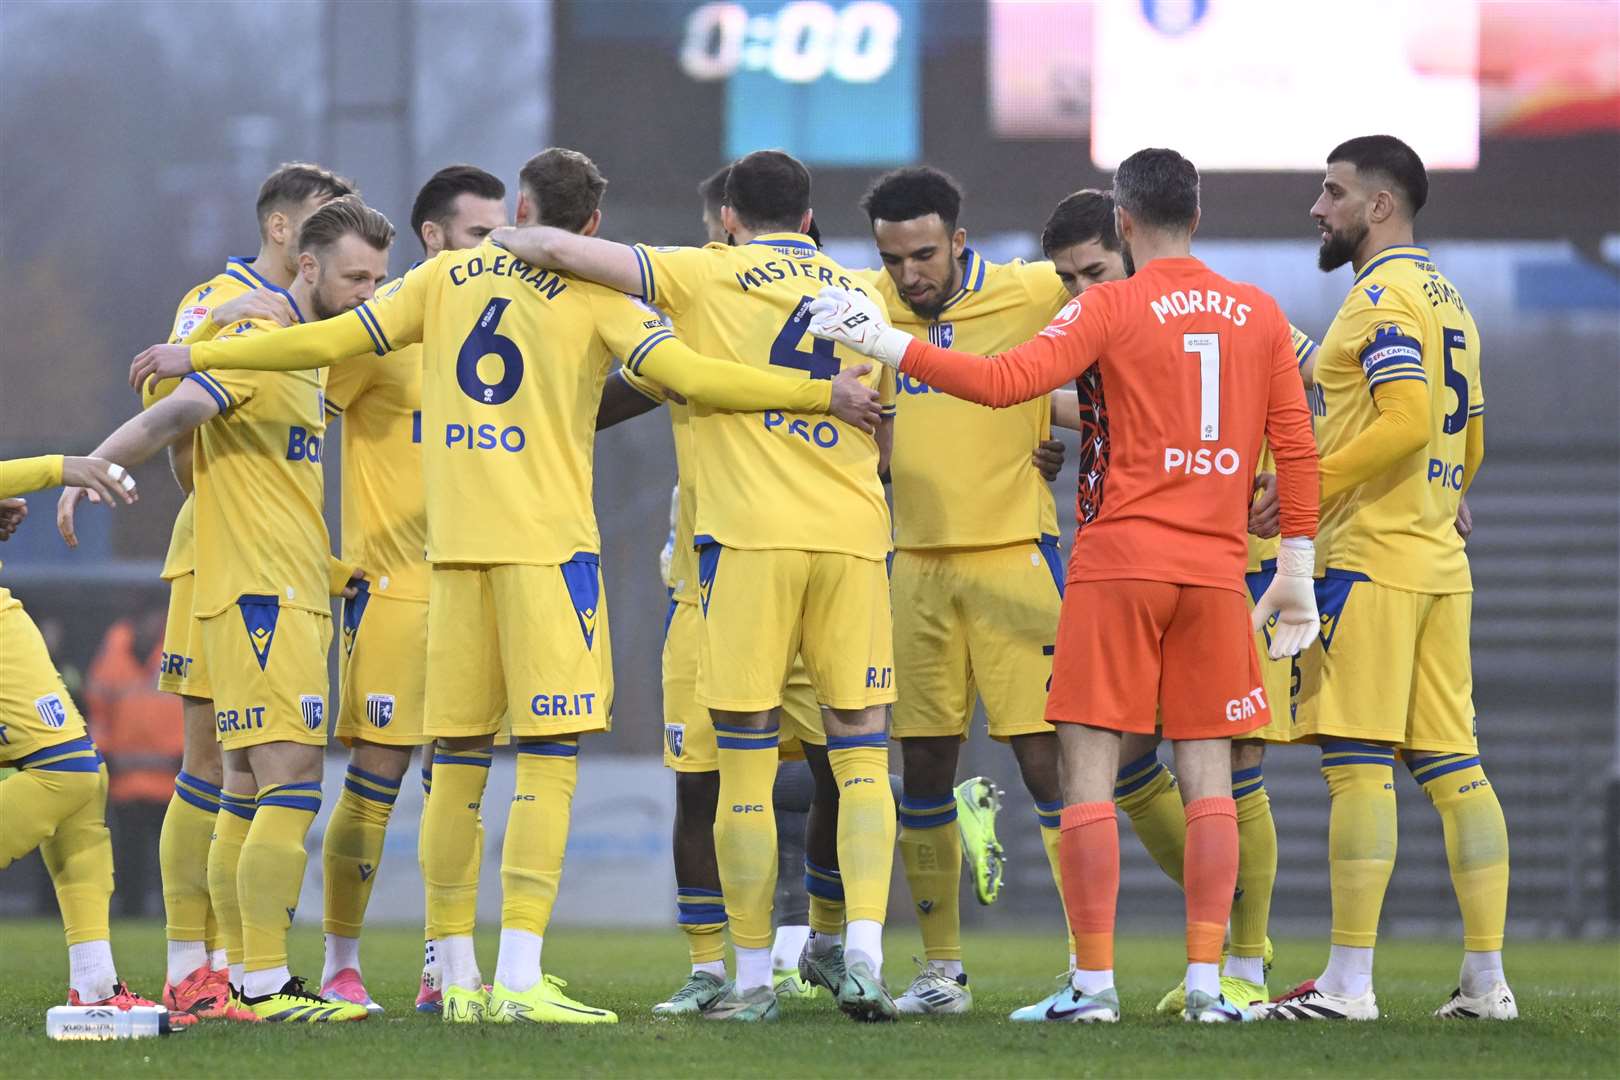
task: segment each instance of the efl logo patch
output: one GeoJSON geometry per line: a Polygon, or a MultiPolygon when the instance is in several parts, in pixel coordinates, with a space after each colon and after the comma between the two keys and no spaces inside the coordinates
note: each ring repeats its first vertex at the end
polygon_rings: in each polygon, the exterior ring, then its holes
{"type": "Polygon", "coordinates": [[[35,701],[34,706],[42,722],[49,728],[56,729],[63,727],[67,718],[65,707],[59,695],[53,693],[42,697],[35,701]]]}
{"type": "Polygon", "coordinates": [[[672,757],[679,759],[682,755],[684,746],[684,724],[665,724],[665,736],[666,744],[672,757]]]}
{"type": "Polygon", "coordinates": [[[385,728],[390,725],[393,718],[395,706],[395,695],[375,693],[367,695],[366,704],[366,714],[368,722],[376,728],[385,728]]]}
{"type": "Polygon", "coordinates": [[[312,731],[319,730],[324,726],[324,699],[318,695],[303,695],[300,700],[300,709],[303,720],[307,727],[312,731]]]}
{"type": "Polygon", "coordinates": [[[174,337],[179,340],[183,340],[207,320],[211,309],[206,307],[194,306],[182,310],[179,315],[174,330],[174,337]]]}

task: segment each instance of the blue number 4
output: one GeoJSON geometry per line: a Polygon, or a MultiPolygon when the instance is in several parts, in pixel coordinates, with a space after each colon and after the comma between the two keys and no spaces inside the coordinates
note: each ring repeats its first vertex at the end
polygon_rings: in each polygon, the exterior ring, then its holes
{"type": "Polygon", "coordinates": [[[811,351],[807,353],[799,350],[798,345],[808,331],[810,319],[809,308],[812,300],[805,296],[779,332],[772,344],[769,361],[771,365],[795,368],[807,372],[811,379],[833,379],[840,370],[840,363],[834,355],[834,347],[832,341],[814,337],[811,351]]]}

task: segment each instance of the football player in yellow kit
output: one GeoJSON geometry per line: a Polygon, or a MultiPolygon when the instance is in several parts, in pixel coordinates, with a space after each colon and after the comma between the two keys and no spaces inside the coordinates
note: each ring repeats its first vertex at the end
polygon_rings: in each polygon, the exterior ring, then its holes
{"type": "Polygon", "coordinates": [[[1321,447],[1322,519],[1318,540],[1317,589],[1322,639],[1299,657],[1294,735],[1318,743],[1330,796],[1331,951],[1323,975],[1259,1011],[1266,1018],[1375,1020],[1379,1014],[1372,986],[1373,954],[1380,914],[1398,843],[1393,768],[1400,757],[1441,815],[1452,881],[1462,916],[1464,953],[1457,991],[1434,1012],[1440,1018],[1513,1020],[1518,1009],[1501,964],[1509,871],[1507,830],[1501,808],[1479,758],[1469,645],[1473,582],[1458,520],[1461,500],[1484,458],[1484,411],[1478,330],[1463,297],[1414,238],[1414,220],[1428,198],[1428,176],[1419,155],[1394,136],[1353,137],[1329,152],[1322,192],[1310,210],[1322,238],[1318,264],[1326,272],[1351,264],[1355,278],[1309,373],[1318,393],[1317,437],[1321,447]]]}
{"type": "MultiPolygon", "coordinates": [[[[162,572],[171,590],[158,688],[181,696],[184,727],[183,761],[163,820],[158,854],[166,914],[167,955],[163,1002],[169,1009],[207,1017],[251,1018],[230,1005],[226,954],[209,897],[207,871],[208,854],[221,801],[222,768],[206,662],[202,652],[200,626],[194,614],[194,513],[191,440],[182,440],[168,448],[172,471],[187,496],[176,518],[162,572]]],[[[285,325],[294,318],[286,290],[297,274],[297,238],[303,221],[326,201],[354,192],[353,183],[315,164],[296,162],[279,166],[262,184],[254,205],[261,245],[255,258],[227,258],[224,270],[186,291],[177,306],[170,340],[179,344],[210,340],[223,329],[250,319],[269,319],[285,325]]],[[[165,380],[142,389],[143,406],[150,407],[177,387],[179,380],[165,380]]]]}
{"type": "MultiPolygon", "coordinates": [[[[995,844],[986,806],[996,798],[981,777],[955,788],[958,757],[978,699],[984,700],[991,737],[1010,745],[1032,799],[1055,878],[1060,799],[1055,729],[1042,718],[1063,585],[1056,510],[1050,489],[1030,458],[1049,436],[1051,403],[1045,396],[1012,409],[994,410],[941,393],[900,375],[891,472],[895,522],[894,593],[896,676],[905,690],[894,706],[893,735],[901,743],[905,788],[899,810],[899,847],[924,939],[925,965],[896,1003],[903,1014],[965,1014],[973,1001],[963,965],[958,900],[965,839],[989,831],[981,847],[995,844]]],[[[894,325],[923,340],[990,355],[1034,336],[1070,298],[1050,263],[992,263],[970,247],[960,221],[962,193],[950,176],[928,166],[895,170],[876,179],[862,201],[884,269],[865,275],[894,316],[894,325]]],[[[973,876],[981,903],[995,899],[1001,870],[992,850],[989,859],[974,858],[973,876]]]]}
{"type": "MultiPolygon", "coordinates": [[[[779,1015],[770,957],[772,896],[778,871],[771,790],[777,768],[778,710],[793,657],[802,649],[825,714],[829,763],[840,784],[838,848],[847,919],[848,959],[833,981],[841,1009],[859,1019],[892,1019],[897,1013],[879,975],[896,815],[887,781],[885,706],[896,698],[885,557],[890,549],[890,521],[878,476],[889,424],[873,435],[791,410],[744,414],[698,406],[691,415],[699,495],[694,526],[702,633],[697,694],[714,721],[721,789],[715,835],[725,910],[738,959],[733,988],[702,1015],[715,1020],[770,1021],[779,1015]]],[[[836,377],[854,354],[807,340],[809,303],[824,283],[857,287],[849,272],[822,253],[805,233],[812,219],[809,170],[785,152],[760,150],[734,162],[728,175],[721,222],[737,244],[686,248],[633,247],[553,229],[518,230],[500,239],[526,260],[567,270],[640,297],[667,313],[694,344],[729,358],[735,367],[794,370],[810,385],[836,377]]],[[[888,413],[893,399],[893,379],[868,371],[866,383],[880,387],[888,413]]],[[[807,956],[825,955],[842,944],[828,935],[814,935],[807,956]]]]}
{"type": "MultiPolygon", "coordinates": [[[[451,1022],[614,1022],[615,1014],[574,1001],[540,965],[542,940],[557,892],[576,776],[579,735],[609,727],[612,689],[608,629],[597,556],[600,542],[590,501],[594,424],[612,356],[690,399],[720,409],[780,408],[811,415],[832,410],[861,432],[877,424],[877,398],[855,369],[829,386],[743,370],[689,351],[648,309],[607,288],[534,266],[489,243],[468,251],[446,252],[412,270],[374,301],[329,324],[289,328],[275,339],[207,343],[195,348],[153,346],[134,361],[131,378],[215,369],[300,370],[344,360],[368,345],[381,357],[411,342],[422,341],[424,453],[430,581],[426,733],[439,740],[426,824],[428,881],[444,979],[443,1017],[451,1022]],[[485,998],[473,949],[477,878],[465,855],[476,830],[494,735],[509,713],[518,750],[517,785],[503,852],[503,929],[493,991],[485,998]]],[[[554,148],[531,158],[520,174],[519,220],[587,234],[598,228],[604,180],[588,157],[554,148]]]]}
{"type": "MultiPolygon", "coordinates": [[[[367,992],[361,976],[359,940],[393,807],[414,749],[431,741],[423,734],[429,566],[425,558],[426,512],[421,446],[422,346],[403,346],[389,363],[340,363],[329,371],[324,402],[329,420],[342,422],[342,560],[365,569],[368,578],[344,604],[336,733],[350,750],[344,785],[325,831],[323,846],[325,959],[321,981],[322,998],[360,1003],[373,1013],[383,1011],[367,992]]],[[[476,247],[492,230],[507,223],[504,183],[489,173],[470,165],[454,165],[438,171],[419,192],[412,209],[412,227],[428,259],[444,251],[476,247]]],[[[436,1012],[439,998],[431,936],[424,949],[424,976],[416,1007],[436,1012]]],[[[431,751],[424,751],[424,784],[430,784],[431,751]]],[[[481,849],[475,844],[468,854],[477,859],[481,849]]]]}
{"type": "MultiPolygon", "coordinates": [[[[70,973],[67,1004],[127,1009],[157,1005],[131,991],[117,975],[110,944],[109,903],[113,890],[113,857],[106,823],[107,770],[30,617],[9,590],[0,585],[0,764],[18,770],[0,781],[0,870],[39,847],[57,896],[67,940],[70,973]]],[[[136,483],[119,465],[97,457],[44,456],[0,462],[0,541],[9,540],[28,513],[22,495],[59,484],[80,485],[109,507],[136,501],[136,483]]],[[[195,1023],[195,1017],[180,1013],[182,1023],[195,1023]]]]}
{"type": "MultiPolygon", "coordinates": [[[[364,1005],[324,1002],[287,968],[286,937],[305,869],[304,838],[320,806],[322,758],[326,740],[326,652],[330,640],[329,543],[323,518],[324,371],[293,374],[192,374],[164,400],[125,424],[101,445],[108,459],[132,464],[196,432],[196,609],[214,690],[216,732],[225,753],[221,805],[209,858],[210,893],[230,951],[240,950],[244,974],[234,989],[241,1006],[264,1021],[323,1022],[365,1019],[364,1005]]],[[[384,276],[394,229],[382,215],[348,195],[311,213],[299,233],[299,275],[286,294],[296,319],[328,319],[367,300],[384,276]]],[[[229,326],[221,336],[246,342],[278,326],[261,319],[229,326]]]]}

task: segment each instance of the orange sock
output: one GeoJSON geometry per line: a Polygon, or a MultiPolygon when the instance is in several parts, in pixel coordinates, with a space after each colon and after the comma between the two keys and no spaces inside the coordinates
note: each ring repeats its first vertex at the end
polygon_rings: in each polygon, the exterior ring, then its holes
{"type": "Polygon", "coordinates": [[[1187,920],[1186,935],[1188,962],[1218,964],[1236,883],[1239,845],[1235,800],[1230,797],[1205,797],[1187,804],[1185,810],[1187,830],[1184,860],[1184,874],[1187,920]]]}
{"type": "Polygon", "coordinates": [[[1119,879],[1119,839],[1115,804],[1110,801],[1076,804],[1064,807],[1061,814],[1060,859],[1064,904],[1075,943],[1077,969],[1088,971],[1112,971],[1115,922],[1119,879]]]}

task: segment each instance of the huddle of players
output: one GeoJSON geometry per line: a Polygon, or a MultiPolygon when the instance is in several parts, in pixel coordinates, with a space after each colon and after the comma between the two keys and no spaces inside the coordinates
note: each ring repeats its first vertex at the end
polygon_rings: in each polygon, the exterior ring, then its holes
{"type": "MultiPolygon", "coordinates": [[[[1155,190],[1166,174],[1162,155],[1121,201],[1117,239],[1107,195],[1081,192],[1061,204],[1042,235],[1054,267],[990,264],[968,248],[956,224],[960,194],[933,170],[905,170],[879,181],[867,201],[885,272],[863,275],[835,266],[805,234],[809,226],[809,174],[790,157],[763,151],[738,161],[726,178],[722,221],[735,246],[633,248],[594,239],[603,180],[585,158],[549,150],[524,167],[519,224],[551,226],[504,233],[504,249],[485,246],[436,256],[375,298],[382,272],[360,249],[385,252],[378,216],[348,197],[308,216],[354,215],[355,227],[332,245],[358,257],[345,269],[336,252],[302,240],[298,278],[286,294],[294,314],[355,314],[275,333],[224,320],[233,340],[204,344],[183,306],[176,335],[196,347],[156,348],[142,354],[133,377],[193,374],[97,455],[125,463],[197,429],[199,509],[232,480],[222,440],[210,456],[209,432],[282,397],[252,424],[275,432],[255,490],[254,538],[237,529],[222,546],[257,578],[221,604],[193,602],[214,672],[233,666],[231,697],[212,690],[225,764],[220,816],[243,821],[230,896],[228,841],[207,850],[215,916],[230,951],[230,921],[242,926],[240,971],[222,1009],[269,1019],[359,1019],[368,1001],[357,975],[363,893],[350,921],[333,912],[334,878],[366,881],[409,753],[362,758],[421,700],[419,740],[435,737],[434,788],[424,813],[423,858],[430,924],[446,1020],[610,1020],[540,975],[539,948],[561,867],[578,732],[605,729],[612,695],[590,505],[589,442],[611,353],[623,357],[625,381],[686,411],[687,458],[679,464],[694,553],[676,577],[671,635],[684,606],[698,655],[695,697],[703,710],[668,700],[672,645],[665,643],[666,712],[674,758],[711,738],[718,778],[715,850],[721,895],[682,886],[682,927],[704,925],[713,959],[693,951],[694,978],[661,1009],[735,1020],[773,1019],[778,1011],[769,958],[770,896],[777,869],[770,787],[777,768],[775,711],[796,656],[826,709],[797,733],[839,794],[835,845],[807,864],[814,930],[799,962],[809,982],[829,987],[847,1013],[887,1019],[897,1012],[964,1012],[969,1004],[955,908],[961,849],[950,785],[976,694],[983,694],[994,736],[1011,741],[1034,800],[1070,923],[1073,977],[1016,1019],[1112,1019],[1112,893],[1083,883],[1108,880],[1108,843],[1114,797],[1189,896],[1189,1018],[1218,1020],[1264,998],[1265,911],[1275,873],[1275,838],[1254,746],[1181,767],[1186,809],[1152,746],[1154,696],[1166,671],[1163,711],[1167,738],[1253,736],[1270,718],[1250,645],[1207,675],[1217,638],[1231,626],[1129,643],[1119,635],[1128,603],[1164,604],[1096,577],[1160,580],[1175,589],[1236,591],[1236,574],[1187,573],[1175,555],[1151,572],[1086,566],[1078,553],[1068,576],[1135,668],[1086,698],[1079,684],[1119,659],[1079,652],[1083,631],[1055,632],[1061,593],[1051,496],[1029,463],[1051,416],[1045,392],[1078,377],[1079,397],[1054,399],[1056,413],[1085,432],[1079,547],[1166,493],[1152,483],[1161,446],[1146,464],[1125,439],[1167,438],[1132,408],[1131,390],[1112,391],[1112,431],[1097,372],[1130,348],[1094,334],[1078,342],[1083,355],[994,393],[930,365],[927,379],[849,367],[892,309],[905,336],[1017,361],[1029,349],[1008,348],[1042,330],[1035,343],[1061,341],[1094,307],[1064,301],[1127,272],[1167,237],[1184,247],[1196,223],[1196,172],[1177,203],[1155,190]],[[362,507],[349,488],[349,423],[345,424],[345,562],[328,576],[344,589],[348,649],[339,734],[356,741],[339,811],[349,802],[371,828],[348,849],[328,836],[328,978],[325,1004],[285,971],[284,934],[302,874],[302,835],[319,804],[318,752],[313,775],[296,770],[303,748],[324,741],[323,684],[269,650],[274,638],[299,634],[296,650],[324,656],[319,623],[297,603],[314,585],[247,544],[285,541],[285,532],[257,526],[281,507],[264,485],[290,481],[324,434],[318,376],[249,373],[330,367],[334,386],[347,368],[372,376],[407,367],[421,379],[420,452],[405,455],[425,464],[426,692],[420,699],[367,691],[355,675],[378,612],[367,607],[393,588],[348,542],[351,504],[389,519],[388,499],[362,507]],[[518,748],[518,795],[501,868],[505,888],[501,955],[493,989],[485,991],[471,953],[479,807],[492,737],[507,715],[518,748]],[[928,964],[897,1004],[881,984],[882,923],[896,811],[887,791],[883,706],[893,703],[906,780],[899,829],[907,876],[922,916],[928,964]],[[887,511],[877,480],[892,438],[897,651],[890,653],[887,511]],[[722,366],[687,352],[657,316],[590,282],[630,292],[663,310],[697,350],[742,362],[722,366]],[[722,911],[737,949],[736,978],[714,977],[722,911]],[[1080,748],[1099,721],[1142,741],[1080,748]],[[1214,976],[1236,881],[1244,902],[1233,913],[1225,981],[1214,976]],[[562,378],[523,379],[526,356],[564,365],[562,378]],[[428,359],[345,359],[364,350],[389,355],[422,340],[428,359]],[[1044,716],[1059,724],[1070,763],[1059,791],[1056,736],[1044,716]],[[847,312],[864,287],[855,334],[827,312],[847,312]],[[800,368],[811,378],[786,379],[747,366],[800,368]],[[929,387],[1011,406],[994,412],[929,387]],[[1199,684],[1203,697],[1171,694],[1173,679],[1199,684]],[[890,427],[895,396],[914,420],[890,427]],[[1110,762],[1101,798],[1094,787],[1097,762],[1110,762]]],[[[1468,747],[1427,734],[1435,710],[1406,707],[1407,693],[1456,694],[1424,675],[1436,662],[1456,664],[1455,635],[1428,639],[1428,620],[1395,627],[1414,644],[1377,741],[1345,742],[1366,732],[1365,708],[1330,707],[1334,679],[1325,648],[1342,636],[1388,671],[1392,612],[1338,626],[1347,580],[1365,582],[1360,597],[1404,584],[1383,585],[1397,556],[1333,538],[1319,591],[1331,617],[1322,645],[1303,660],[1295,733],[1320,736],[1333,800],[1334,958],[1316,987],[1267,1010],[1284,1017],[1371,1016],[1369,906],[1373,928],[1393,851],[1393,796],[1388,780],[1396,746],[1442,810],[1466,922],[1464,982],[1448,1015],[1506,1015],[1512,1005],[1500,974],[1501,915],[1505,904],[1505,829],[1498,875],[1463,833],[1496,804],[1468,747]],[[1367,854],[1390,831],[1381,881],[1367,854]]],[[[1399,407],[1385,384],[1414,383],[1424,405],[1429,373],[1450,386],[1454,370],[1473,373],[1460,399],[1469,448],[1460,483],[1393,481],[1426,520],[1454,504],[1479,461],[1477,344],[1469,324],[1447,332],[1444,374],[1417,299],[1441,295],[1467,318],[1420,248],[1385,249],[1424,198],[1388,140],[1334,151],[1320,217],[1360,276],[1314,367],[1328,405],[1318,435],[1326,452],[1321,471],[1349,492],[1352,530],[1363,505],[1354,487],[1419,458],[1411,415],[1386,424],[1399,407]],[[1380,311],[1351,312],[1358,292],[1380,311]]],[[[1247,507],[1269,392],[1275,411],[1294,410],[1292,440],[1267,427],[1298,463],[1304,399],[1295,367],[1314,358],[1308,338],[1280,330],[1292,396],[1267,371],[1271,341],[1225,360],[1262,391],[1228,417],[1215,391],[1217,438],[1242,448],[1236,463],[1188,448],[1180,474],[1165,454],[1161,487],[1215,475],[1243,489],[1213,512],[1213,521],[1247,507]]],[[[1284,480],[1284,528],[1297,545],[1313,531],[1297,475],[1284,480]]],[[[1180,330],[1211,290],[1165,291],[1159,321],[1180,330]]],[[[171,980],[215,978],[204,929],[189,939],[205,962],[171,980]]],[[[390,656],[421,655],[421,636],[395,638],[390,656]]],[[[1276,311],[1261,293],[1224,283],[1227,294],[1276,311]]],[[[1464,695],[1425,703],[1472,719],[1464,695]]],[[[176,799],[200,794],[189,756],[176,799]]],[[[1277,636],[1303,636],[1295,609],[1277,636]]],[[[198,515],[198,570],[209,534],[198,515]]],[[[319,525],[318,486],[312,509],[289,505],[319,525]]],[[[1196,353],[1181,358],[1189,372],[1207,370],[1196,353]]]]}

